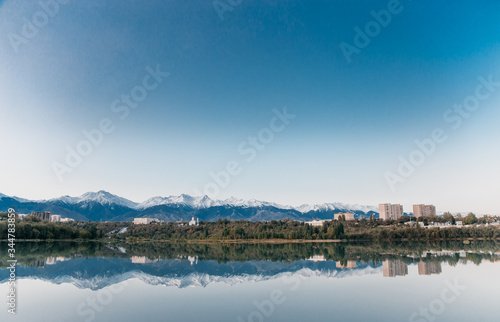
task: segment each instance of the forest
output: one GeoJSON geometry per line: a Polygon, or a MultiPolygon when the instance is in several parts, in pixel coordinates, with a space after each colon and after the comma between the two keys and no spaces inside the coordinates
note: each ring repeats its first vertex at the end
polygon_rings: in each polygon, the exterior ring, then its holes
{"type": "MultiPolygon", "coordinates": [[[[440,240],[475,239],[500,239],[500,226],[490,224],[499,221],[498,216],[484,216],[477,218],[474,214],[470,214],[463,218],[446,214],[442,216],[433,218],[418,218],[425,224],[432,222],[457,221],[470,222],[467,226],[459,227],[433,228],[421,227],[417,224],[412,227],[406,224],[415,218],[404,216],[395,221],[375,219],[375,218],[348,221],[342,220],[333,220],[325,223],[321,226],[313,226],[303,222],[295,221],[290,219],[254,222],[242,220],[234,220],[220,219],[214,222],[201,222],[197,226],[174,222],[135,225],[130,222],[93,222],[77,221],[69,223],[53,223],[31,216],[27,216],[22,220],[16,219],[15,235],[17,240],[90,240],[111,239],[115,240],[186,241],[196,240],[213,241],[245,241],[250,242],[270,240],[279,241],[355,241],[440,240]]],[[[8,228],[7,221],[3,220],[0,224],[0,239],[8,239],[8,228]]]]}

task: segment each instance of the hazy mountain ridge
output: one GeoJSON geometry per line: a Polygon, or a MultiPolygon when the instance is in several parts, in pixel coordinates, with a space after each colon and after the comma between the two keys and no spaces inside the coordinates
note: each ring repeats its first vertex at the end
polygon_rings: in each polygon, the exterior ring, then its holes
{"type": "Polygon", "coordinates": [[[335,213],[350,211],[355,213],[356,217],[363,216],[367,217],[371,214],[378,215],[377,208],[372,206],[352,205],[337,203],[328,203],[312,205],[302,205],[298,207],[285,206],[274,203],[252,199],[246,200],[233,197],[225,200],[214,200],[206,196],[192,196],[184,194],[178,196],[158,197],[151,198],[141,203],[137,203],[104,191],[86,193],[79,197],[64,196],[47,200],[34,201],[0,194],[0,209],[14,208],[18,213],[29,213],[33,211],[47,211],[78,220],[107,221],[130,221],[138,217],[150,217],[168,221],[190,220],[193,216],[205,221],[215,221],[222,217],[231,220],[243,219],[252,221],[277,220],[287,218],[304,221],[315,218],[322,219],[332,219],[335,213]]]}

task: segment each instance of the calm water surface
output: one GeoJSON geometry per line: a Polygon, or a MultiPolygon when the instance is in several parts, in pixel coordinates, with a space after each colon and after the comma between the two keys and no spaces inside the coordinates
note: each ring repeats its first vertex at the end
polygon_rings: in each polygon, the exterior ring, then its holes
{"type": "MultiPolygon", "coordinates": [[[[437,244],[364,244],[219,245],[60,243],[21,243],[17,245],[17,315],[8,314],[6,304],[0,312],[0,321],[274,321],[499,321],[500,277],[500,244],[485,242],[437,244]]],[[[0,246],[1,256],[0,291],[6,303],[8,292],[7,245],[3,242],[0,246]]]]}

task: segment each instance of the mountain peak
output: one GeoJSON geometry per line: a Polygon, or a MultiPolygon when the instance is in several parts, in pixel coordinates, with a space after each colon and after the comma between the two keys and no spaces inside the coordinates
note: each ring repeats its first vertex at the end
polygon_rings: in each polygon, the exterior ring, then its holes
{"type": "Polygon", "coordinates": [[[88,192],[78,197],[72,197],[68,195],[53,199],[48,201],[59,201],[68,204],[74,204],[91,202],[95,202],[99,203],[103,205],[116,205],[125,206],[131,208],[135,208],[137,205],[137,203],[110,193],[104,190],[100,190],[97,192],[88,192]]]}

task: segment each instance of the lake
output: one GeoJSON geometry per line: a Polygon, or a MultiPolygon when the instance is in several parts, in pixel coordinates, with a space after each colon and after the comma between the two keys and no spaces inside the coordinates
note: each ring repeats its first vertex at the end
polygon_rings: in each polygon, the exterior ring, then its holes
{"type": "MultiPolygon", "coordinates": [[[[16,315],[9,314],[6,303],[0,312],[1,321],[284,321],[498,321],[500,310],[497,303],[500,296],[500,243],[473,241],[463,242],[378,244],[261,244],[195,244],[139,243],[134,244],[53,242],[49,243],[22,242],[16,245],[17,266],[16,315]]],[[[0,243],[0,292],[7,303],[9,277],[7,243],[0,243]]]]}

